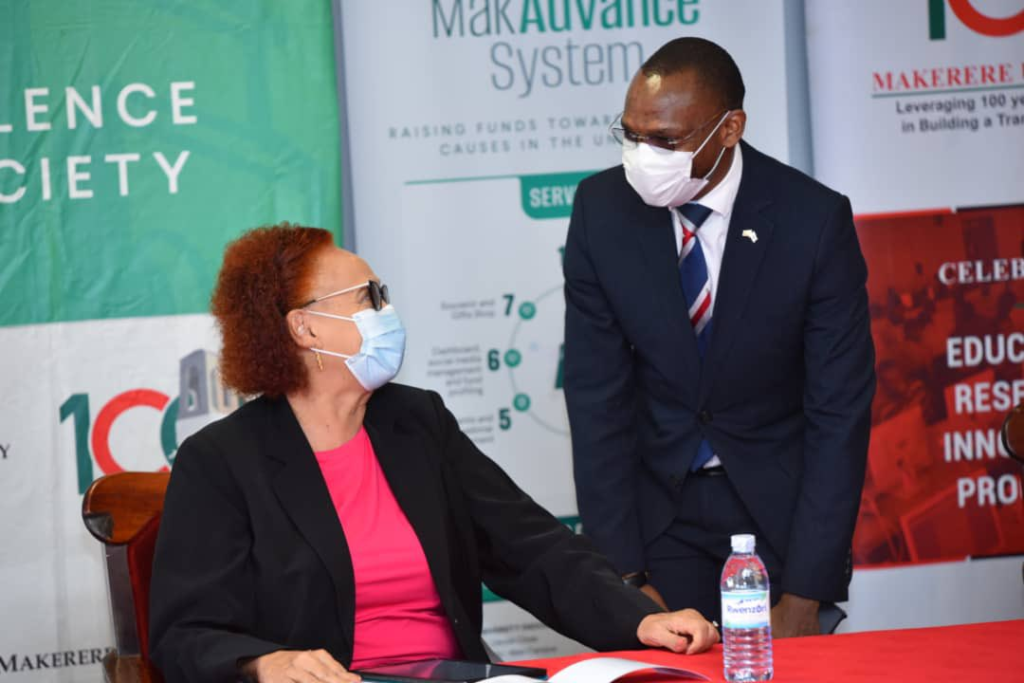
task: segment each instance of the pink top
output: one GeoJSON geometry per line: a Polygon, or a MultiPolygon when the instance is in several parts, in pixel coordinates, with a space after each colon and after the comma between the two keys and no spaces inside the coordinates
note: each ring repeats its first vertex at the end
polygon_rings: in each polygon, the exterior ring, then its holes
{"type": "Polygon", "coordinates": [[[461,658],[461,651],[443,608],[419,540],[398,504],[380,467],[365,429],[361,428],[354,438],[337,448],[315,454],[342,525],[351,555],[355,578],[355,626],[352,670],[390,663],[432,658],[461,658]]]}

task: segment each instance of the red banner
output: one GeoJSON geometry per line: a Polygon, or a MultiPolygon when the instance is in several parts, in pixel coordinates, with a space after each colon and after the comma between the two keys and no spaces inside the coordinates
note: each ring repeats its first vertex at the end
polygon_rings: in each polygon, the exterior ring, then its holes
{"type": "Polygon", "coordinates": [[[878,389],[872,412],[872,434],[868,469],[854,544],[854,561],[859,565],[902,564],[1024,553],[1024,505],[1020,465],[1006,455],[998,434],[1006,414],[1024,397],[1024,206],[1005,207],[864,217],[857,220],[860,241],[869,266],[868,286],[873,334],[877,351],[878,389]]]}

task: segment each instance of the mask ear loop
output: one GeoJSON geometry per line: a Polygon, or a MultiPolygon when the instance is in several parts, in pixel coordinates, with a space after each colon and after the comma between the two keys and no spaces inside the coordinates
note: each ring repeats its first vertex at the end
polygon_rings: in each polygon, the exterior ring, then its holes
{"type": "MultiPolygon", "coordinates": [[[[314,349],[309,349],[314,353],[319,372],[324,370],[322,358],[318,350],[314,349]]],[[[296,331],[300,334],[304,333],[306,329],[304,324],[300,322],[298,326],[296,331]]],[[[316,337],[315,333],[311,329],[309,332],[312,337],[316,337]]]]}
{"type": "Polygon", "coordinates": [[[723,147],[715,163],[712,168],[702,179],[706,180],[714,173],[722,158],[726,149],[727,148],[723,147]]]}
{"type": "MultiPolygon", "coordinates": [[[[716,126],[700,146],[693,154],[694,159],[706,145],[731,113],[732,110],[727,110],[716,126]]],[[[701,180],[707,180],[715,171],[721,160],[726,149],[724,145],[712,168],[701,180]]]]}
{"type": "MultiPolygon", "coordinates": [[[[324,354],[335,357],[349,359],[355,356],[348,354],[343,354],[322,349],[310,348],[317,355],[318,365],[320,365],[322,371],[322,363],[318,354],[324,354]]],[[[343,316],[316,311],[307,310],[306,313],[323,317],[352,322],[357,322],[356,318],[347,316],[343,316]]],[[[310,335],[317,336],[310,331],[310,335]]]]}
{"type": "MultiPolygon", "coordinates": [[[[321,352],[315,348],[309,348],[314,354],[319,371],[322,372],[324,369],[321,352]]],[[[341,316],[335,316],[314,311],[307,311],[305,312],[326,317],[337,318],[341,316]]],[[[298,330],[300,333],[305,331],[305,326],[300,323],[298,330]]],[[[316,335],[311,328],[308,333],[315,339],[316,335]]]]}

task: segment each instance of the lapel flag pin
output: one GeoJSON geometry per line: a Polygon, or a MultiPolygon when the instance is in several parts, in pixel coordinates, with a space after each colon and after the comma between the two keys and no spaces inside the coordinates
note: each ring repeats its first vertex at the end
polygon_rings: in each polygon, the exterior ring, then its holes
{"type": "Polygon", "coordinates": [[[759,240],[755,231],[750,229],[747,229],[742,231],[742,237],[748,238],[752,243],[755,243],[759,240]]]}

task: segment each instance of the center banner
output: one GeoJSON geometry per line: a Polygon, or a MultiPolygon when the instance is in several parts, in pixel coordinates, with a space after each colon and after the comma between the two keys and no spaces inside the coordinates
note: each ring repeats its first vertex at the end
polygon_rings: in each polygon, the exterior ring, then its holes
{"type": "MultiPolygon", "coordinates": [[[[620,162],[621,150],[607,131],[622,108],[629,81],[651,54],[671,39],[694,34],[718,42],[735,57],[747,85],[748,141],[785,162],[789,147],[783,2],[626,0],[474,2],[435,0],[409,3],[342,3],[341,10],[357,250],[391,288],[396,306],[410,333],[401,382],[437,390],[473,441],[533,497],[572,527],[578,527],[569,436],[561,379],[564,306],[561,257],[576,186],[583,177],[620,162]]],[[[576,652],[582,646],[553,634],[516,607],[486,595],[484,637],[502,658],[521,659],[576,652]]]]}

